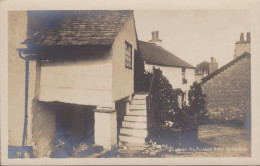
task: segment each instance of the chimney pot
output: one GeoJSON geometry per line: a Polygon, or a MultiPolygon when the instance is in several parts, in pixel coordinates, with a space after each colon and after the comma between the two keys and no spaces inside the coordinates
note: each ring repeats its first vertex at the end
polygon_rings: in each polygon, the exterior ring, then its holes
{"type": "Polygon", "coordinates": [[[159,39],[159,31],[153,31],[151,32],[152,36],[152,39],[148,41],[151,43],[153,43],[157,45],[158,46],[162,46],[162,40],[159,39]]]}
{"type": "Polygon", "coordinates": [[[156,32],[152,31],[152,40],[156,39],[155,38],[155,33],[156,32]]]}
{"type": "Polygon", "coordinates": [[[243,42],[244,40],[244,33],[241,33],[240,36],[240,41],[243,42]]]}
{"type": "Polygon", "coordinates": [[[159,31],[157,31],[155,32],[156,36],[156,39],[159,39],[159,31]]]}
{"type": "Polygon", "coordinates": [[[247,41],[250,42],[251,40],[250,36],[250,32],[247,32],[247,41]]]}

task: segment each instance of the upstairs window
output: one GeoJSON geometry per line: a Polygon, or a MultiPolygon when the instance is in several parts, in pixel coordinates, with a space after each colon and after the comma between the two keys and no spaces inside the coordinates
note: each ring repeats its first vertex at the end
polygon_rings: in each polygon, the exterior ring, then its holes
{"type": "Polygon", "coordinates": [[[186,69],[184,68],[182,68],[182,83],[185,84],[187,83],[186,74],[186,69]]]}
{"type": "Polygon", "coordinates": [[[132,69],[132,45],[127,42],[125,42],[125,67],[131,69],[132,69]]]}

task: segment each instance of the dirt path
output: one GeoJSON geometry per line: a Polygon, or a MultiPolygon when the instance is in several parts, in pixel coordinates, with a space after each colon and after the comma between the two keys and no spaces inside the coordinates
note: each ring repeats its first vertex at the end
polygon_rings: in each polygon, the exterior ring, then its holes
{"type": "Polygon", "coordinates": [[[164,154],[160,157],[244,157],[250,157],[251,155],[251,131],[242,127],[236,126],[219,125],[213,124],[209,124],[211,125],[203,125],[199,127],[199,140],[202,146],[194,147],[193,149],[189,149],[189,147],[187,147],[187,153],[183,152],[183,154],[164,154]]]}

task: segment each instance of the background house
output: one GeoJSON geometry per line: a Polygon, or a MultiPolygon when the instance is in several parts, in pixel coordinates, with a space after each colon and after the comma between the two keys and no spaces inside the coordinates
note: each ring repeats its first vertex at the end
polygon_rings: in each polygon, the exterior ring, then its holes
{"type": "Polygon", "coordinates": [[[152,38],[149,42],[139,41],[139,45],[141,54],[142,59],[143,58],[145,66],[145,70],[151,72],[153,67],[161,69],[164,76],[166,76],[173,88],[178,88],[182,89],[183,92],[187,94],[188,90],[195,80],[195,67],[194,67],[180,58],[168,51],[162,47],[162,40],[159,39],[159,33],[160,32],[156,31],[152,33],[152,38]]]}
{"type": "Polygon", "coordinates": [[[71,122],[76,121],[81,125],[70,127],[71,128],[80,127],[80,130],[94,130],[94,142],[99,145],[109,148],[117,144],[117,136],[118,120],[124,116],[128,102],[127,99],[131,99],[134,92],[134,54],[137,47],[137,37],[135,28],[133,11],[45,11],[9,12],[9,25],[13,33],[9,35],[9,99],[8,97],[9,105],[9,146],[21,146],[23,136],[24,116],[24,110],[26,104],[28,106],[28,129],[26,133],[26,146],[32,146],[36,157],[48,156],[47,154],[52,148],[52,142],[55,138],[56,134],[57,126],[63,124],[76,124],[71,122]],[[25,71],[26,66],[24,61],[18,57],[18,53],[15,49],[24,47],[20,51],[21,55],[31,59],[28,62],[28,72],[25,71]],[[27,104],[24,103],[26,96],[24,92],[26,83],[24,73],[27,73],[29,87],[28,100],[27,104]],[[23,41],[27,48],[19,44],[23,41]],[[21,92],[18,96],[16,92],[21,92]]]}
{"type": "Polygon", "coordinates": [[[216,70],[218,69],[218,63],[217,63],[215,58],[213,57],[211,57],[211,61],[210,62],[204,61],[197,65],[195,72],[195,78],[197,83],[201,82],[201,79],[212,73],[216,70]]]}
{"type": "Polygon", "coordinates": [[[233,60],[217,70],[206,77],[202,79],[201,86],[202,84],[203,91],[206,95],[206,107],[209,112],[209,117],[211,120],[222,121],[230,121],[245,122],[250,124],[251,100],[251,70],[250,37],[250,33],[247,33],[247,39],[248,40],[244,41],[243,33],[241,37],[240,36],[240,41],[236,42],[235,54],[233,60]]]}

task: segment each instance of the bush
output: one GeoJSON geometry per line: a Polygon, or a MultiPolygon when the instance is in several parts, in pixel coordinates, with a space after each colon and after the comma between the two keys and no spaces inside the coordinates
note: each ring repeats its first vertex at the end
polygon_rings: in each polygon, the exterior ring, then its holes
{"type": "MultiPolygon", "coordinates": [[[[206,115],[205,104],[205,96],[202,92],[201,86],[195,82],[192,86],[188,94],[189,106],[183,106],[183,104],[178,101],[179,96],[183,97],[183,93],[181,89],[173,89],[172,85],[171,85],[166,77],[161,74],[157,77],[159,78],[154,78],[154,85],[152,93],[153,94],[152,109],[152,113],[151,120],[153,124],[157,127],[161,126],[165,127],[176,128],[190,128],[198,125],[198,123],[202,123],[205,119],[206,115]]],[[[145,88],[149,91],[150,86],[152,77],[152,73],[145,73],[145,88]]],[[[154,70],[159,70],[158,68],[154,70]]]]}
{"type": "MultiPolygon", "coordinates": [[[[155,78],[154,82],[154,86],[153,97],[153,113],[152,120],[154,124],[158,127],[159,126],[164,126],[176,128],[180,128],[181,127],[180,118],[181,109],[180,105],[178,101],[178,96],[183,94],[182,90],[180,89],[173,89],[172,85],[171,85],[166,77],[160,74],[159,78],[155,78]]],[[[147,77],[150,77],[150,74],[147,74],[147,77]]]]}
{"type": "Polygon", "coordinates": [[[194,82],[190,89],[188,93],[188,97],[190,108],[190,114],[198,117],[198,123],[202,123],[206,120],[207,112],[205,108],[205,99],[206,95],[204,94],[203,94],[202,90],[201,85],[194,82]]]}

